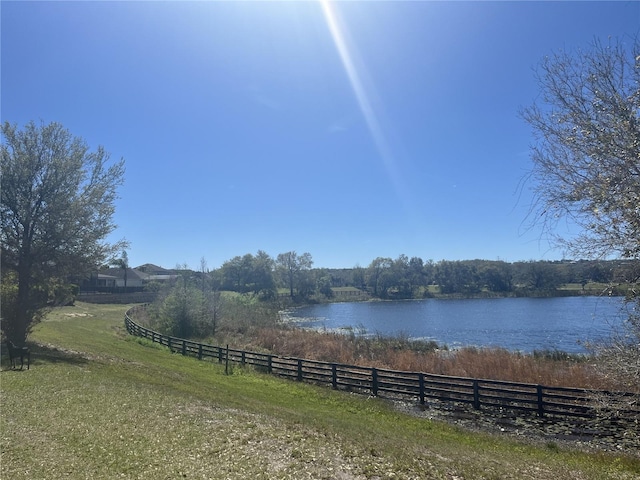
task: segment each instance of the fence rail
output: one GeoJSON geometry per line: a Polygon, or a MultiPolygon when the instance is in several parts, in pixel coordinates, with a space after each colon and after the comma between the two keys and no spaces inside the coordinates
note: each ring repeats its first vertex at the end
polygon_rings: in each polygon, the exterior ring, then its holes
{"type": "Polygon", "coordinates": [[[615,411],[620,418],[640,418],[640,395],[631,393],[598,391],[577,388],[555,387],[514,382],[439,375],[420,372],[409,372],[325,362],[231,349],[227,347],[215,346],[164,335],[139,325],[131,319],[130,314],[137,306],[125,313],[125,327],[130,334],[151,340],[167,347],[173,352],[195,357],[201,360],[209,358],[221,362],[231,362],[253,366],[269,373],[294,380],[326,385],[339,389],[368,393],[378,397],[384,395],[409,397],[425,404],[428,399],[469,404],[476,409],[489,408],[533,413],[541,417],[548,415],[593,418],[603,409],[596,407],[594,400],[595,396],[626,399],[622,407],[615,411]]]}

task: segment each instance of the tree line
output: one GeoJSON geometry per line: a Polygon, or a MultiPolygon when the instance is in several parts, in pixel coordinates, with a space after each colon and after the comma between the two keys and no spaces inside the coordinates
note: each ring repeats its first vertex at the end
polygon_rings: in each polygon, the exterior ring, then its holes
{"type": "Polygon", "coordinates": [[[551,296],[563,294],[558,290],[562,285],[573,284],[572,294],[581,293],[588,284],[596,284],[595,293],[610,292],[615,283],[625,283],[637,273],[633,262],[617,261],[534,261],[510,263],[502,261],[476,260],[432,262],[400,254],[396,259],[377,257],[368,266],[338,269],[313,268],[313,259],[310,253],[299,254],[292,250],[273,257],[260,249],[256,254],[247,254],[231,258],[216,269],[208,270],[206,260],[202,257],[198,271],[183,265],[172,271],[177,274],[173,282],[148,286],[159,291],[157,299],[147,310],[147,325],[163,333],[182,338],[211,338],[221,329],[242,332],[259,325],[272,324],[277,321],[277,312],[285,306],[298,303],[332,301],[343,288],[358,289],[364,293],[359,298],[402,299],[414,299],[438,296],[551,296]]]}
{"type": "Polygon", "coordinates": [[[384,299],[416,299],[444,295],[471,296],[551,296],[560,294],[559,288],[570,283],[577,293],[586,292],[587,285],[596,284],[596,288],[612,290],[613,285],[626,283],[637,276],[636,264],[621,260],[596,261],[592,260],[570,261],[524,261],[511,263],[498,260],[425,261],[421,258],[400,255],[396,258],[376,257],[368,266],[338,269],[314,268],[312,255],[307,252],[301,255],[294,251],[279,254],[274,258],[260,249],[255,255],[250,253],[227,260],[217,269],[209,270],[204,267],[197,271],[182,268],[182,272],[194,278],[194,285],[201,284],[211,291],[228,291],[253,294],[262,300],[287,297],[295,302],[331,300],[339,288],[350,287],[362,290],[370,297],[384,299]]]}

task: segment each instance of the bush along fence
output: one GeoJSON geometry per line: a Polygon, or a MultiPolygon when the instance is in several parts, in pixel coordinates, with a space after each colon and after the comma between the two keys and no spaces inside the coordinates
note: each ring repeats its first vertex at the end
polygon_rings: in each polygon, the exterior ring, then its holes
{"type": "Polygon", "coordinates": [[[532,384],[439,375],[420,372],[409,372],[325,362],[231,349],[227,347],[209,345],[161,334],[136,324],[130,316],[137,306],[125,313],[125,327],[130,334],[144,338],[168,347],[172,352],[195,357],[201,360],[209,358],[225,364],[234,363],[253,366],[265,372],[298,381],[329,385],[333,388],[370,394],[374,396],[405,397],[416,399],[423,405],[430,399],[446,402],[468,404],[477,410],[488,408],[532,413],[540,417],[552,415],[567,417],[594,418],[604,411],[597,404],[616,405],[615,416],[627,420],[640,420],[640,394],[545,386],[532,384]],[[595,399],[606,400],[601,403],[595,399]]]}

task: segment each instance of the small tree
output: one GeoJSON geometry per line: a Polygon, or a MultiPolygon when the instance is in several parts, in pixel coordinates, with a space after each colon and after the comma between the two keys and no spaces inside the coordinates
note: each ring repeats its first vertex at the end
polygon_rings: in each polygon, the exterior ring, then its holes
{"type": "Polygon", "coordinates": [[[6,122],[2,126],[1,169],[2,181],[0,209],[0,237],[2,244],[2,331],[15,343],[22,344],[33,326],[39,321],[46,309],[53,291],[68,282],[69,277],[87,274],[108,259],[124,245],[110,245],[103,240],[116,228],[112,220],[115,207],[116,191],[124,179],[124,160],[107,167],[109,156],[101,146],[93,153],[82,139],[75,137],[58,123],[36,126],[32,121],[22,130],[6,122]]]}
{"type": "Polygon", "coordinates": [[[121,257],[114,259],[111,263],[111,265],[115,266],[123,270],[123,276],[125,290],[127,286],[128,274],[128,270],[129,266],[127,250],[123,250],[121,256],[121,257]]]}
{"type": "Polygon", "coordinates": [[[201,296],[199,321],[196,324],[194,334],[199,337],[214,336],[216,333],[219,318],[223,309],[223,298],[219,289],[219,282],[211,278],[211,273],[207,267],[207,261],[203,256],[200,261],[200,282],[201,296]]]}
{"type": "Polygon", "coordinates": [[[198,320],[202,314],[202,308],[203,296],[201,291],[193,285],[189,285],[187,278],[183,275],[176,283],[173,288],[162,301],[160,308],[160,322],[161,328],[165,333],[182,338],[188,338],[192,337],[197,329],[198,320]]]}

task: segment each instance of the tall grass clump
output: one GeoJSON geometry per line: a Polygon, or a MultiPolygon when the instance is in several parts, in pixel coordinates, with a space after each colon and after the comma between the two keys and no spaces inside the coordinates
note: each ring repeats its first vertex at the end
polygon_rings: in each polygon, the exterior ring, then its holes
{"type": "Polygon", "coordinates": [[[586,356],[546,356],[538,354],[526,354],[499,348],[481,348],[469,347],[453,350],[439,348],[431,342],[413,342],[408,340],[380,337],[369,338],[333,333],[289,328],[258,329],[253,340],[255,346],[275,354],[299,357],[323,361],[408,371],[419,371],[436,374],[540,384],[581,388],[607,388],[611,386],[593,369],[593,359],[586,356]]]}

